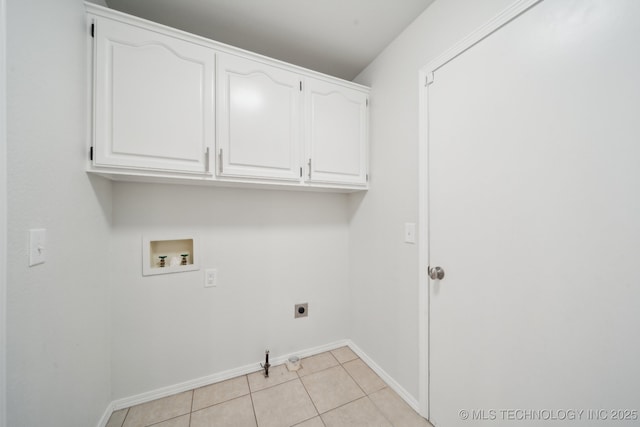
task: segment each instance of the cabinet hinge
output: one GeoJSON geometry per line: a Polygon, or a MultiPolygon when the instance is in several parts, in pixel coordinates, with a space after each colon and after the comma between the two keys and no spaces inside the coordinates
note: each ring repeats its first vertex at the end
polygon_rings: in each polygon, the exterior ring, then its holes
{"type": "Polygon", "coordinates": [[[93,160],[93,150],[94,152],[93,146],[91,146],[89,152],[89,159],[92,160],[93,160]]]}
{"type": "Polygon", "coordinates": [[[427,73],[425,81],[425,86],[427,86],[433,83],[435,78],[434,71],[427,73]]]}
{"type": "Polygon", "coordinates": [[[91,26],[91,36],[92,38],[95,37],[95,23],[92,23],[91,26]]]}

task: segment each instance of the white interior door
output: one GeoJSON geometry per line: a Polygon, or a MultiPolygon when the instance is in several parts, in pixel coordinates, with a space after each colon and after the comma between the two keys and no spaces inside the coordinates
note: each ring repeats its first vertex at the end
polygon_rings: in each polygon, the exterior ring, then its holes
{"type": "Polygon", "coordinates": [[[429,262],[445,269],[444,279],[429,281],[430,337],[430,418],[436,427],[519,425],[638,425],[640,405],[640,97],[640,2],[636,0],[546,0],[536,5],[437,70],[428,89],[428,174],[429,262]]]}

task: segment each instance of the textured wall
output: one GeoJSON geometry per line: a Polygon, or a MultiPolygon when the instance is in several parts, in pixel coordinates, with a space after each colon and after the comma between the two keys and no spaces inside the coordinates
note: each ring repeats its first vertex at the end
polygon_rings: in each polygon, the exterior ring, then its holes
{"type": "Polygon", "coordinates": [[[353,341],[418,400],[418,246],[404,243],[404,222],[418,222],[418,70],[424,65],[491,18],[509,4],[510,0],[488,0],[477,2],[462,0],[438,0],[430,6],[365,70],[359,76],[355,81],[372,87],[371,102],[371,188],[365,196],[352,194],[350,202],[353,214],[350,226],[350,279],[353,313],[353,341]]]}
{"type": "Polygon", "coordinates": [[[113,398],[122,398],[254,363],[262,360],[265,348],[275,357],[349,338],[348,301],[348,203],[347,195],[330,193],[211,188],[171,185],[116,183],[114,187],[114,223],[110,264],[112,271],[112,300],[113,398]],[[198,236],[200,241],[202,268],[218,268],[218,288],[204,288],[204,270],[142,277],[142,235],[158,238],[172,233],[198,236]],[[293,319],[294,303],[309,302],[309,318],[293,319]]]}
{"type": "Polygon", "coordinates": [[[6,183],[6,169],[7,165],[6,152],[6,38],[6,0],[0,0],[0,427],[6,427],[6,281],[7,277],[6,272],[6,240],[7,236],[6,183]]]}
{"type": "Polygon", "coordinates": [[[84,171],[87,151],[87,60],[84,6],[80,0],[9,0],[7,4],[8,16],[8,129],[8,293],[7,297],[8,381],[8,426],[38,426],[83,427],[96,425],[110,401],[109,323],[108,318],[108,252],[111,185],[103,180],[89,178],[84,171]],[[28,230],[32,228],[47,228],[47,263],[28,268],[28,230]]]}

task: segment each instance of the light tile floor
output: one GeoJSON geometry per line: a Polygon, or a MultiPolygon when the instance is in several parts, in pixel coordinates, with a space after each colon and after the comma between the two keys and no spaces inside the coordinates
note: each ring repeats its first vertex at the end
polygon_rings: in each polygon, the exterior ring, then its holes
{"type": "Polygon", "coordinates": [[[301,369],[296,372],[289,372],[284,364],[270,368],[269,378],[265,378],[262,371],[242,376],[114,412],[106,427],[292,427],[427,427],[432,425],[414,411],[393,391],[354,353],[347,346],[306,358],[301,360],[301,369]]]}

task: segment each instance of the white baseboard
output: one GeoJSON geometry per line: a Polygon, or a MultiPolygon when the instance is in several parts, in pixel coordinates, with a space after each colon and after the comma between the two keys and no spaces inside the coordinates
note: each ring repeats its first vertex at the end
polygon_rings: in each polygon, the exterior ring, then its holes
{"type": "MultiPolygon", "coordinates": [[[[262,360],[254,363],[195,379],[132,396],[116,400],[108,405],[97,427],[105,427],[111,415],[115,411],[144,403],[186,391],[255,372],[261,369],[260,364],[262,360]]],[[[347,345],[406,402],[417,412],[419,407],[418,401],[358,347],[351,340],[345,339],[328,344],[298,351],[293,353],[272,358],[270,361],[274,366],[284,363],[290,355],[295,355],[301,358],[310,356],[339,348],[347,345]]]]}
{"type": "Polygon", "coordinates": [[[106,427],[107,424],[114,410],[113,402],[111,402],[107,407],[104,412],[99,422],[98,423],[97,427],[106,427]]]}
{"type": "MultiPolygon", "coordinates": [[[[201,387],[261,370],[260,364],[262,360],[254,363],[224,371],[203,377],[176,384],[125,398],[115,400],[107,408],[97,427],[105,427],[113,411],[126,408],[144,403],[193,389],[201,387]]],[[[345,339],[324,345],[302,350],[270,359],[271,364],[275,366],[284,363],[290,355],[295,355],[301,357],[306,357],[332,350],[348,345],[350,341],[345,339]]]]}
{"type": "Polygon", "coordinates": [[[418,413],[420,413],[419,408],[420,406],[418,400],[408,392],[392,377],[378,365],[365,353],[356,345],[348,339],[348,346],[385,382],[413,409],[418,413]]]}

